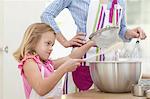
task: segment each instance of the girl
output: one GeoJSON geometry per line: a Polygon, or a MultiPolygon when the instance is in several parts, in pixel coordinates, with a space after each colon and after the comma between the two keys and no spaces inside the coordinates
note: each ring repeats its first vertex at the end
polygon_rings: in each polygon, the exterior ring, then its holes
{"type": "Polygon", "coordinates": [[[71,54],[65,57],[57,59],[52,61],[53,60],[48,59],[52,51],[52,48],[54,44],[56,35],[52,28],[50,26],[43,23],[36,23],[29,26],[24,35],[24,37],[20,46],[14,54],[15,59],[19,62],[18,68],[20,69],[25,91],[26,99],[38,99],[45,98],[49,96],[60,95],[62,94],[62,89],[60,85],[58,84],[60,80],[66,72],[71,72],[75,70],[81,64],[79,63],[85,61],[82,59],[78,59],[80,58],[87,52],[89,48],[93,46],[95,44],[91,41],[87,42],[86,44],[72,52],[71,54]],[[53,71],[56,70],[55,72],[53,71]]]}

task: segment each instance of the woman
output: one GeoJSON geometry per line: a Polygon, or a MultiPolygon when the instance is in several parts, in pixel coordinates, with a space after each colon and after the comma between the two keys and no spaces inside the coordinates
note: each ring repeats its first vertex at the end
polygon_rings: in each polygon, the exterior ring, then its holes
{"type": "MultiPolygon", "coordinates": [[[[115,6],[116,5],[120,5],[122,14],[121,13],[120,20],[119,19],[117,23],[120,27],[120,31],[119,34],[121,38],[125,41],[129,41],[133,38],[137,38],[144,39],[146,38],[146,36],[142,29],[138,27],[138,28],[131,29],[127,29],[126,25],[126,21],[125,16],[126,15],[125,8],[125,0],[82,0],[54,0],[45,10],[42,14],[41,17],[42,22],[43,22],[51,26],[57,34],[56,35],[57,40],[65,47],[80,46],[82,46],[84,43],[84,38],[89,37],[86,35],[88,35],[92,32],[97,31],[95,30],[103,28],[108,25],[112,25],[113,20],[112,20],[114,15],[113,13],[115,6]],[[70,12],[77,26],[77,35],[70,40],[68,40],[64,37],[56,23],[54,19],[63,9],[64,9],[67,8],[70,12]],[[93,7],[93,3],[98,2],[99,5],[101,5],[108,6],[102,11],[110,13],[107,15],[111,17],[106,17],[104,19],[109,21],[104,21],[106,22],[104,23],[108,23],[98,28],[90,27],[90,29],[85,26],[89,24],[87,22],[89,19],[90,15],[93,15],[89,12],[93,7]],[[89,30],[93,29],[92,30],[92,31],[89,30]]],[[[89,89],[92,85],[93,82],[92,81],[90,76],[89,67],[85,65],[88,65],[89,64],[84,63],[82,67],[81,66],[74,72],[73,73],[73,79],[76,85],[79,89],[80,90],[85,90],[89,89]]],[[[90,50],[92,50],[92,53],[96,51],[97,47],[90,50]]],[[[95,8],[94,10],[97,11],[99,7],[95,8]]],[[[87,53],[84,57],[86,57],[87,53]]],[[[100,9],[102,10],[101,6],[100,9]]],[[[100,12],[97,13],[100,14],[100,12]]],[[[99,20],[102,21],[102,19],[99,20]]]]}

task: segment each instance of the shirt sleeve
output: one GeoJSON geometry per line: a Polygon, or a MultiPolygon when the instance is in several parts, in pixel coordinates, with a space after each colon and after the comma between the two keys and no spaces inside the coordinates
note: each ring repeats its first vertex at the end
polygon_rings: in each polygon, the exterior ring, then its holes
{"type": "Polygon", "coordinates": [[[125,38],[125,34],[127,30],[126,16],[126,5],[125,0],[123,3],[122,1],[123,8],[122,17],[120,25],[120,30],[119,35],[122,40],[126,42],[127,42],[131,41],[125,38]]]}
{"type": "Polygon", "coordinates": [[[55,0],[49,5],[48,6],[44,11],[41,16],[41,20],[44,24],[45,23],[49,25],[54,29],[55,33],[60,33],[61,32],[56,22],[55,21],[56,16],[65,8],[69,8],[67,7],[71,4],[72,0],[55,0]]]}

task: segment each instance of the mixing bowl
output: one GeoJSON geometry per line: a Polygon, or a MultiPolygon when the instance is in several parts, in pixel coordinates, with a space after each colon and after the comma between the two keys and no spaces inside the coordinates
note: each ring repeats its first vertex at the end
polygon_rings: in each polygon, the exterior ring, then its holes
{"type": "Polygon", "coordinates": [[[133,84],[137,84],[141,75],[141,61],[91,61],[89,62],[90,66],[90,73],[93,81],[96,86],[100,91],[107,92],[130,92],[133,84]]]}

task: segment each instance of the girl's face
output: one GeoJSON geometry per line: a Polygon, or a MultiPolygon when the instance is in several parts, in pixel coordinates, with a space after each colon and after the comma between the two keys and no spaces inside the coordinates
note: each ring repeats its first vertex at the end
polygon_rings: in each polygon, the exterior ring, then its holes
{"type": "Polygon", "coordinates": [[[36,53],[40,56],[41,60],[45,61],[46,60],[48,59],[52,51],[52,48],[54,44],[55,40],[55,34],[50,32],[45,32],[47,33],[43,33],[41,36],[41,38],[37,43],[37,44],[35,48],[36,53]]]}

